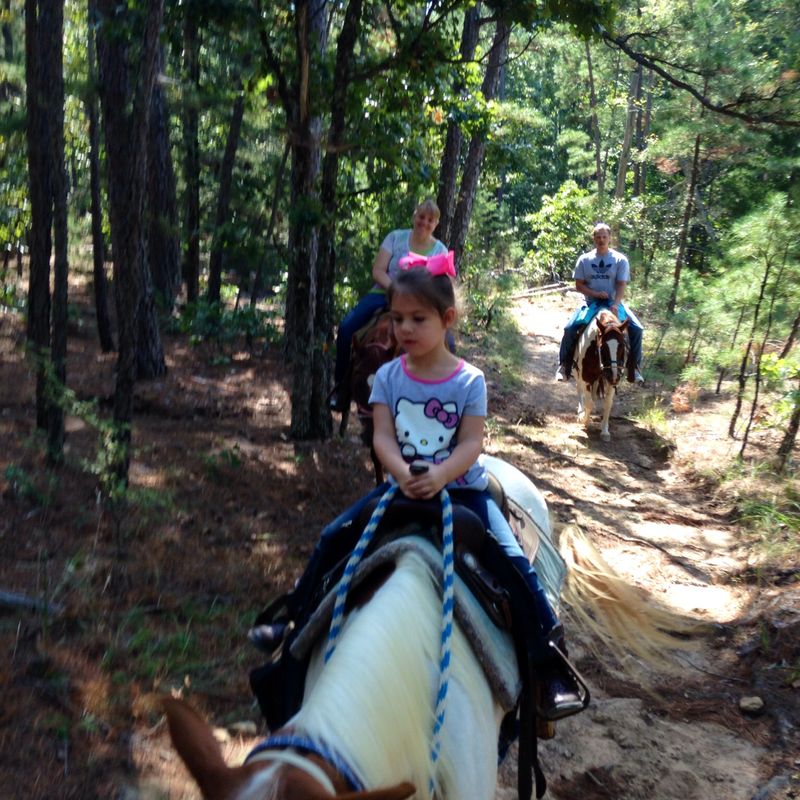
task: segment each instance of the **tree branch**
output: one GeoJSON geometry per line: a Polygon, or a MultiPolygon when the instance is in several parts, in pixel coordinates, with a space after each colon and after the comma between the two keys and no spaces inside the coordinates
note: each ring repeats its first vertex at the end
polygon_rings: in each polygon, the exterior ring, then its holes
{"type": "MultiPolygon", "coordinates": [[[[753,125],[772,125],[795,128],[800,127],[800,121],[785,118],[772,114],[760,115],[733,110],[731,103],[725,104],[714,103],[702,93],[686,82],[681,80],[664,69],[652,58],[636,51],[627,44],[626,38],[613,36],[603,29],[601,35],[604,41],[608,46],[618,48],[634,61],[652,70],[672,85],[689,93],[694,97],[706,108],[716,113],[732,117],[746,122],[753,125]]],[[[758,98],[763,100],[769,98],[758,98]]]]}

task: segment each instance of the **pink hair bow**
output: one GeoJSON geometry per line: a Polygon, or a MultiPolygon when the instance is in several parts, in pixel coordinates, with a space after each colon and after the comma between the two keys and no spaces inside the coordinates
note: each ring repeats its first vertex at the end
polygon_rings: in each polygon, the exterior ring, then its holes
{"type": "Polygon", "coordinates": [[[446,428],[449,429],[456,427],[459,419],[457,413],[447,411],[438,399],[432,398],[426,404],[424,408],[424,413],[427,418],[435,419],[446,428]]]}
{"type": "Polygon", "coordinates": [[[447,275],[454,278],[456,277],[456,272],[454,264],[454,251],[450,250],[445,254],[439,254],[428,257],[411,252],[399,259],[399,267],[403,270],[419,267],[425,267],[429,273],[435,276],[442,275],[447,275]]]}

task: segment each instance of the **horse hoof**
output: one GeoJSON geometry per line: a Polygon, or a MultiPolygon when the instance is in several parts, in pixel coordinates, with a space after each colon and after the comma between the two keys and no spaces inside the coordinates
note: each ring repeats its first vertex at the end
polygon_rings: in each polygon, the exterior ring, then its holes
{"type": "Polygon", "coordinates": [[[601,439],[606,442],[612,441],[611,440],[611,438],[610,433],[605,432],[601,432],[601,439]]]}

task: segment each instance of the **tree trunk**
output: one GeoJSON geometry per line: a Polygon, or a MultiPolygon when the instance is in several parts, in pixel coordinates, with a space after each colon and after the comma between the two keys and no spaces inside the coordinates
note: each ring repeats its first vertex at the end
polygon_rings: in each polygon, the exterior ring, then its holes
{"type": "MultiPolygon", "coordinates": [[[[449,245],[455,252],[456,263],[461,264],[462,257],[486,146],[485,135],[480,133],[473,135],[469,146],[454,216],[449,245]]],[[[510,31],[510,27],[504,20],[498,20],[482,87],[482,92],[487,101],[496,96],[501,70],[507,54],[510,31]]]]}
{"type": "Polygon", "coordinates": [[[108,304],[108,286],[105,269],[105,246],[102,228],[102,212],[99,161],[99,137],[96,86],[97,80],[95,47],[96,9],[94,0],[88,0],[88,17],[87,56],[90,87],[85,100],[89,131],[89,147],[91,218],[93,265],[93,284],[98,334],[102,351],[106,353],[113,351],[114,347],[108,304]]]}
{"type": "Polygon", "coordinates": [[[63,459],[64,431],[64,410],[59,391],[66,387],[67,328],[68,307],[68,268],[67,179],[64,156],[64,103],[63,46],[64,0],[40,0],[40,37],[48,62],[49,83],[47,87],[48,125],[50,136],[50,160],[52,175],[54,222],[54,266],[51,357],[52,361],[52,378],[55,382],[48,404],[47,458],[50,464],[60,463],[63,459]],[[48,21],[41,11],[48,7],[48,21]]]}
{"type": "MultiPolygon", "coordinates": [[[[150,113],[147,161],[148,257],[153,284],[159,306],[167,314],[172,312],[181,281],[180,250],[178,235],[178,219],[175,178],[169,135],[169,113],[160,83],[157,79],[153,89],[150,113]]],[[[157,72],[162,68],[163,53],[159,52],[157,72]]]]}
{"type": "MultiPolygon", "coordinates": [[[[647,149],[647,140],[649,136],[652,112],[653,90],[654,75],[652,70],[648,70],[646,88],[646,98],[644,110],[640,115],[641,125],[637,125],[637,150],[641,153],[647,149]]],[[[646,187],[647,164],[645,159],[641,159],[637,162],[638,174],[634,193],[635,197],[645,195],[646,187]]]]}
{"type": "Polygon", "coordinates": [[[774,316],[774,310],[778,292],[784,287],[783,276],[786,266],[788,255],[788,245],[784,251],[782,262],[772,288],[767,318],[767,322],[760,346],[757,353],[754,396],[752,401],[750,413],[742,441],[739,458],[743,458],[748,441],[749,433],[756,413],[761,385],[761,364],[765,347],[771,333],[774,316]]]}
{"type": "Polygon", "coordinates": [[[641,83],[641,66],[637,64],[630,74],[630,82],[628,94],[628,104],[623,139],[620,152],[614,196],[616,200],[621,200],[625,194],[626,179],[629,165],[631,145],[637,117],[638,100],[641,83]]]}
{"type": "Polygon", "coordinates": [[[184,177],[186,188],[186,246],[183,269],[183,273],[187,289],[187,300],[194,303],[199,297],[200,256],[199,244],[200,222],[200,171],[198,99],[200,79],[199,54],[199,41],[196,10],[190,4],[185,9],[186,15],[184,25],[184,56],[183,60],[185,93],[184,94],[184,177]]]}
{"type": "Polygon", "coordinates": [[[331,417],[326,401],[331,381],[331,361],[329,357],[333,342],[333,298],[336,268],[335,253],[337,206],[337,181],[339,170],[339,154],[344,143],[348,92],[352,79],[354,49],[361,32],[363,0],[349,0],[338,39],[331,105],[331,120],[328,133],[328,145],[322,167],[321,198],[322,216],[317,267],[316,342],[313,350],[315,363],[311,403],[312,413],[318,409],[315,427],[328,437],[332,428],[331,417]]]}
{"type": "Polygon", "coordinates": [[[679,245],[675,263],[672,288],[667,307],[667,316],[673,315],[675,310],[682,268],[684,263],[689,227],[692,216],[694,204],[694,193],[699,171],[699,158],[701,137],[698,133],[695,139],[692,163],[679,238],[679,245]]]}
{"type": "Polygon", "coordinates": [[[790,455],[794,447],[800,425],[800,377],[798,380],[798,387],[795,391],[794,395],[795,399],[793,411],[785,434],[779,446],[777,453],[779,470],[783,471],[786,467],[790,455]]]}
{"type": "Polygon", "coordinates": [[[597,112],[597,102],[593,70],[590,47],[588,39],[585,42],[585,50],[587,62],[589,85],[590,99],[591,127],[593,138],[595,154],[596,170],[597,194],[601,202],[604,194],[605,186],[605,176],[602,162],[601,141],[601,136],[597,112]]]}
{"type": "Polygon", "coordinates": [[[245,97],[242,85],[239,81],[239,88],[234,104],[224,153],[220,168],[220,181],[217,205],[214,244],[210,257],[208,289],[207,297],[209,302],[218,303],[220,299],[223,253],[227,236],[224,228],[228,222],[233,171],[243,118],[245,97]]]}
{"type": "Polygon", "coordinates": [[[26,42],[27,128],[28,176],[31,209],[27,335],[36,363],[37,376],[36,387],[36,410],[37,428],[46,429],[48,424],[46,396],[46,366],[44,360],[50,345],[50,264],[52,216],[52,191],[49,141],[47,123],[46,93],[49,80],[48,69],[49,65],[42,44],[42,33],[36,0],[26,0],[25,38],[26,42]]]}
{"type": "Polygon", "coordinates": [[[298,440],[325,436],[325,428],[320,429],[320,419],[328,417],[327,426],[330,430],[330,418],[311,403],[315,393],[314,366],[319,355],[313,352],[317,344],[316,314],[318,286],[316,268],[319,244],[320,204],[317,183],[320,171],[320,148],[321,118],[312,106],[311,87],[314,63],[325,48],[325,0],[301,0],[295,4],[295,22],[297,46],[297,80],[290,120],[293,145],[291,179],[291,200],[294,216],[289,233],[289,249],[291,261],[287,284],[285,343],[287,355],[292,365],[292,406],[291,435],[298,440]]]}
{"type": "MultiPolygon", "coordinates": [[[[6,61],[10,63],[13,62],[14,53],[13,38],[10,24],[7,21],[2,23],[2,36],[4,44],[4,56],[6,61]]],[[[6,12],[5,18],[6,20],[10,19],[11,9],[11,0],[4,0],[3,7],[6,12]]]]}
{"type": "MultiPolygon", "coordinates": [[[[463,140],[463,136],[460,124],[451,118],[448,123],[446,138],[441,163],[437,201],[441,214],[439,223],[435,232],[436,237],[446,243],[450,241],[455,207],[455,198],[459,164],[463,140]]],[[[461,60],[466,63],[473,60],[479,36],[481,2],[477,3],[465,12],[460,49],[461,60]]],[[[459,98],[464,90],[463,82],[459,78],[453,89],[454,96],[459,98]]]]}
{"type": "Polygon", "coordinates": [[[753,311],[753,320],[747,345],[740,366],[738,378],[738,389],[735,407],[729,425],[728,434],[730,438],[735,438],[735,428],[741,408],[747,379],[747,367],[758,323],[761,306],[772,266],[771,260],[767,256],[763,276],[757,301],[753,311]]]}
{"type": "Polygon", "coordinates": [[[789,354],[796,339],[798,333],[798,329],[800,329],[800,310],[795,317],[788,337],[783,347],[779,356],[780,359],[785,359],[789,354]]]}
{"type": "MultiPolygon", "coordinates": [[[[157,356],[161,348],[152,303],[152,291],[148,299],[145,257],[143,208],[146,186],[147,149],[146,144],[158,45],[158,34],[163,13],[163,0],[149,0],[135,87],[131,90],[125,41],[111,26],[126,25],[132,30],[126,7],[118,5],[117,0],[99,0],[98,8],[103,17],[98,44],[109,175],[109,205],[114,254],[115,289],[119,334],[119,349],[114,409],[116,436],[120,449],[115,466],[117,477],[126,482],[129,466],[134,383],[137,375],[137,333],[141,336],[144,328],[147,339],[139,343],[140,347],[148,348],[157,356]],[[153,324],[142,323],[141,314],[153,314],[153,324]]],[[[163,352],[159,364],[163,372],[163,352]]]]}

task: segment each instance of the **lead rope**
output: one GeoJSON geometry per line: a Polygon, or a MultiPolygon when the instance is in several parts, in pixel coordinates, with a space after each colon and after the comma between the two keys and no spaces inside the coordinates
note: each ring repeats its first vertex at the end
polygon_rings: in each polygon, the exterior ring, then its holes
{"type": "MultiPolygon", "coordinates": [[[[430,754],[432,772],[429,784],[430,795],[434,795],[436,785],[435,774],[441,748],[441,732],[444,724],[451,663],[451,651],[453,627],[454,593],[454,555],[452,502],[446,489],[441,490],[442,517],[442,537],[443,541],[442,558],[443,582],[442,609],[442,622],[440,644],[439,679],[436,699],[435,718],[430,754]]],[[[373,512],[348,561],[336,591],[336,596],[324,659],[326,664],[331,658],[342,630],[346,598],[355,571],[373,537],[387,507],[397,492],[397,485],[392,485],[384,494],[373,512]]]]}
{"type": "Polygon", "coordinates": [[[454,589],[454,555],[452,503],[448,491],[443,488],[441,492],[442,514],[442,537],[443,541],[442,558],[443,580],[441,640],[439,672],[439,681],[436,704],[433,737],[430,753],[433,770],[429,784],[430,795],[434,796],[436,767],[440,755],[441,743],[441,733],[444,722],[451,664],[451,649],[453,629],[454,589]]]}
{"type": "Polygon", "coordinates": [[[398,490],[397,484],[392,484],[381,497],[346,564],[344,572],[337,587],[335,601],[324,659],[325,664],[331,658],[342,630],[345,606],[348,591],[355,571],[372,539],[379,524],[388,506],[398,490]]]}

